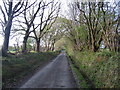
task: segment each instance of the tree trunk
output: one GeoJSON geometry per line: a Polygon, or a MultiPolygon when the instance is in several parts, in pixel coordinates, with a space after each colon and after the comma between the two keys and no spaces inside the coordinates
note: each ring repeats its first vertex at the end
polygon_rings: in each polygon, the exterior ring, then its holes
{"type": "Polygon", "coordinates": [[[88,47],[87,47],[89,51],[91,48],[91,44],[92,46],[91,39],[91,34],[89,29],[88,34],[88,39],[87,37],[88,41],[87,44],[88,42],[88,47]]]}
{"type": "Polygon", "coordinates": [[[96,52],[95,39],[95,37],[92,31],[91,32],[92,45],[92,51],[95,52],[96,52]]]}
{"type": "Polygon", "coordinates": [[[47,46],[46,51],[49,51],[50,49],[50,41],[49,39],[47,46]]]}
{"type": "Polygon", "coordinates": [[[39,52],[40,52],[40,39],[36,39],[36,51],[39,52]]]}
{"type": "Polygon", "coordinates": [[[52,51],[56,50],[55,49],[55,44],[54,42],[52,51]]]}
{"type": "Polygon", "coordinates": [[[120,38],[118,36],[118,52],[120,52],[120,38]]]}
{"type": "Polygon", "coordinates": [[[52,47],[52,51],[54,51],[55,47],[55,40],[53,40],[52,47]]]}
{"type": "Polygon", "coordinates": [[[17,42],[17,51],[19,54],[20,50],[19,52],[20,47],[19,49],[19,44],[17,42]]]}
{"type": "Polygon", "coordinates": [[[39,52],[40,52],[40,41],[39,40],[35,43],[37,44],[37,48],[36,51],[39,52]]]}
{"type": "Polygon", "coordinates": [[[27,44],[28,36],[25,36],[23,42],[22,53],[27,53],[27,44]]]}
{"type": "Polygon", "coordinates": [[[13,18],[11,16],[7,24],[5,29],[5,33],[4,40],[2,48],[2,56],[7,56],[7,54],[9,43],[10,32],[12,24],[12,22],[13,18]]]}
{"type": "Polygon", "coordinates": [[[96,51],[95,48],[95,41],[92,41],[92,51],[95,52],[96,51]]]}

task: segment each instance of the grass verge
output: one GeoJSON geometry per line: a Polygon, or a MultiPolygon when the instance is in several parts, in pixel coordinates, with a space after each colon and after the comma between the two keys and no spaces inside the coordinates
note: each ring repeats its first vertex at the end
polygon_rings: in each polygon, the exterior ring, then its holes
{"type": "Polygon", "coordinates": [[[47,62],[47,61],[52,59],[58,55],[58,53],[56,52],[43,52],[41,53],[29,53],[24,55],[14,56],[14,55],[7,57],[3,57],[2,60],[2,87],[7,87],[12,86],[10,85],[16,82],[22,78],[27,75],[31,72],[38,68],[45,62],[47,62]]]}
{"type": "Polygon", "coordinates": [[[83,76],[79,71],[74,65],[75,64],[70,63],[71,65],[71,69],[73,70],[75,79],[76,79],[77,84],[78,88],[89,88],[89,86],[83,76]]]}
{"type": "Polygon", "coordinates": [[[120,53],[111,52],[106,50],[104,50],[102,51],[96,52],[96,53],[88,51],[81,52],[77,51],[75,51],[69,55],[72,59],[73,61],[74,59],[74,63],[80,70],[84,71],[87,76],[93,83],[96,89],[97,88],[120,88],[120,83],[119,85],[120,79],[119,74],[120,72],[119,67],[120,63],[119,59],[120,61],[120,53]]]}

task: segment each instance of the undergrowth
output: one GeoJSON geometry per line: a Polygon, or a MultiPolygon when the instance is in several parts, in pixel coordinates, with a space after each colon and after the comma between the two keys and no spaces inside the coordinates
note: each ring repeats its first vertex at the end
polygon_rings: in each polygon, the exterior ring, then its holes
{"type": "Polygon", "coordinates": [[[120,60],[119,62],[120,58],[120,53],[111,52],[107,50],[102,50],[104,51],[96,52],[96,53],[88,51],[81,52],[77,51],[74,51],[74,53],[69,53],[71,54],[68,53],[70,56],[74,61],[77,66],[83,71],[84,71],[89,78],[94,84],[96,88],[120,88],[120,83],[119,85],[120,79],[118,73],[120,72],[119,70],[120,60]]]}

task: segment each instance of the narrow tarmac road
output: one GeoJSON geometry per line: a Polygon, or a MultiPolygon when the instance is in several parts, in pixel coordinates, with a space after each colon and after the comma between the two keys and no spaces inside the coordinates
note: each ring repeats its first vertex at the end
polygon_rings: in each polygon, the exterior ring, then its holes
{"type": "Polygon", "coordinates": [[[72,74],[70,70],[70,66],[69,66],[67,58],[65,54],[66,53],[61,53],[61,54],[57,56],[54,60],[44,67],[39,71],[31,78],[22,86],[19,88],[76,88],[76,84],[72,74]]]}

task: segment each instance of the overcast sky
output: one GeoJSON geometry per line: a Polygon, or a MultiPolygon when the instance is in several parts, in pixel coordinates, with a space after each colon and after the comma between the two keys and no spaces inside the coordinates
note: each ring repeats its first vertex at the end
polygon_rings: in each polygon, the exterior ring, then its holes
{"type": "MultiPolygon", "coordinates": [[[[60,1],[62,6],[61,5],[61,10],[62,10],[60,14],[60,16],[66,16],[67,14],[68,7],[67,6],[69,2],[72,2],[76,0],[58,0],[60,1]]],[[[16,43],[15,40],[17,38],[12,38],[14,39],[10,39],[9,45],[11,46],[16,43]]],[[[3,42],[3,38],[0,34],[0,46],[1,46],[3,42]]],[[[22,44],[23,38],[22,36],[20,39],[21,44],[22,44]]],[[[2,1],[1,3],[2,0],[0,0],[0,5],[2,5],[2,1]]],[[[113,0],[112,0],[108,0],[106,1],[113,2],[113,0]]],[[[2,16],[0,12],[0,18],[4,17],[2,16]]],[[[118,2],[120,0],[114,0],[118,2]]],[[[1,27],[0,30],[1,32],[1,27]]],[[[48,0],[48,1],[49,1],[50,0],[48,0]]],[[[84,0],[82,0],[82,1],[83,1],[84,0]]]]}

